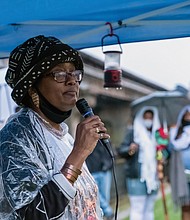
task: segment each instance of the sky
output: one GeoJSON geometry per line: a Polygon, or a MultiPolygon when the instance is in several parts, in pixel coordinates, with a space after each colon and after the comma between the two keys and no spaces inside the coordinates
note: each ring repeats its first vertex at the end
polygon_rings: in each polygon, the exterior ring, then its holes
{"type": "MultiPolygon", "coordinates": [[[[121,61],[120,61],[122,69],[126,70],[135,75],[143,78],[149,81],[159,85],[169,90],[173,90],[178,85],[182,86],[189,90],[190,88],[190,38],[177,38],[179,39],[174,39],[134,43],[123,44],[121,45],[123,53],[121,55],[121,61]]],[[[105,56],[102,52],[102,47],[95,48],[85,49],[83,51],[104,61],[105,56]]],[[[104,47],[104,51],[111,48],[112,50],[115,46],[104,47]]]]}

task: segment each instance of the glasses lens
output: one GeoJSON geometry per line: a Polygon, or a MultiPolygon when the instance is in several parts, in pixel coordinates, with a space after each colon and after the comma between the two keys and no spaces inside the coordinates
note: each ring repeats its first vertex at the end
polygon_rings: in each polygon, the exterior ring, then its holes
{"type": "Polygon", "coordinates": [[[64,71],[58,72],[54,72],[53,75],[55,80],[60,83],[65,82],[67,80],[68,76],[70,76],[74,77],[77,82],[82,80],[82,71],[78,70],[77,70],[75,71],[74,71],[70,73],[62,72],[64,71]]]}
{"type": "Polygon", "coordinates": [[[65,72],[57,72],[53,73],[53,74],[56,81],[62,83],[60,82],[65,82],[66,81],[66,77],[67,73],[65,72]]]}
{"type": "Polygon", "coordinates": [[[74,76],[76,81],[81,81],[82,79],[82,72],[79,70],[75,70],[77,71],[73,71],[72,75],[74,76]]]}

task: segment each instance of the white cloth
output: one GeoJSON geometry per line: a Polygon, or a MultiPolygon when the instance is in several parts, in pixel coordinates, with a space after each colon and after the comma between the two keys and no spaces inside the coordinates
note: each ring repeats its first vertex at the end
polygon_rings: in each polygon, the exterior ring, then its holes
{"type": "Polygon", "coordinates": [[[189,146],[190,142],[190,126],[187,126],[183,128],[183,132],[180,137],[180,139],[175,139],[178,129],[178,127],[174,127],[170,129],[170,140],[173,145],[174,145],[174,149],[178,151],[181,150],[185,149],[189,146]]]}
{"type": "Polygon", "coordinates": [[[170,131],[170,142],[174,145],[174,149],[177,150],[181,150],[185,149],[189,146],[190,142],[190,126],[186,126],[183,128],[183,132],[178,140],[177,138],[176,140],[176,136],[180,126],[181,126],[182,118],[187,111],[190,112],[190,105],[187,105],[181,110],[178,116],[176,126],[171,128],[170,131]]]}
{"type": "MultiPolygon", "coordinates": [[[[70,219],[77,220],[82,218],[86,219],[91,217],[98,220],[102,219],[102,211],[96,207],[100,206],[99,205],[98,189],[92,176],[88,170],[86,164],[83,164],[82,171],[81,175],[79,176],[77,180],[74,184],[74,186],[77,190],[75,197],[71,199],[68,205],[65,209],[63,216],[60,217],[59,220],[63,220],[70,219]]],[[[64,123],[61,124],[63,131],[63,135],[61,138],[57,138],[51,130],[50,131],[41,123],[46,141],[49,147],[50,154],[54,159],[54,168],[53,172],[58,173],[61,169],[63,165],[63,161],[65,161],[72,150],[74,142],[74,140],[68,132],[68,126],[64,123]]]]}
{"type": "Polygon", "coordinates": [[[141,180],[146,182],[147,190],[149,194],[152,190],[156,190],[158,187],[158,182],[156,176],[156,167],[157,163],[156,158],[156,146],[155,133],[160,127],[160,123],[158,115],[158,111],[155,107],[151,106],[145,106],[138,112],[134,120],[134,140],[139,146],[139,159],[138,157],[139,163],[141,163],[142,164],[141,169],[141,180]],[[144,112],[147,110],[152,110],[153,112],[153,119],[152,132],[148,131],[144,124],[143,118],[144,112]]]}
{"type": "Polygon", "coordinates": [[[130,220],[154,220],[154,207],[155,201],[157,196],[153,194],[152,195],[144,196],[131,196],[129,197],[130,203],[130,220]]]}
{"type": "Polygon", "coordinates": [[[186,112],[190,112],[190,105],[186,105],[180,112],[178,116],[176,126],[171,128],[170,127],[170,132],[171,154],[169,172],[170,170],[170,178],[172,193],[172,198],[174,203],[176,207],[179,207],[190,204],[190,195],[188,183],[188,176],[186,176],[184,170],[190,168],[190,125],[182,127],[182,119],[185,113],[186,112]],[[178,138],[176,139],[179,129],[182,129],[178,138]]]}

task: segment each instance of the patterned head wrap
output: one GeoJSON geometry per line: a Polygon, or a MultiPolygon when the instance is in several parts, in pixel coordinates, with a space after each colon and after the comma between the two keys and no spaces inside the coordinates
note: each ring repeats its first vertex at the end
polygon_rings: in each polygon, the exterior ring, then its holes
{"type": "Polygon", "coordinates": [[[7,83],[13,90],[11,95],[14,101],[19,105],[23,105],[22,101],[28,90],[39,78],[42,74],[47,72],[47,71],[55,66],[60,63],[67,62],[73,62],[77,70],[81,70],[83,73],[83,63],[81,57],[77,51],[66,44],[63,44],[61,41],[54,37],[47,37],[40,35],[29,39],[22,44],[18,46],[11,52],[9,60],[9,67],[6,74],[5,79],[7,83]]]}

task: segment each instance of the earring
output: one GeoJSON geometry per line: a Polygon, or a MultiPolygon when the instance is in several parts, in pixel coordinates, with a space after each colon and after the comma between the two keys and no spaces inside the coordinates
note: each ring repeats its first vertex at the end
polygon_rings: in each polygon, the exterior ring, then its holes
{"type": "Polygon", "coordinates": [[[33,103],[35,107],[39,108],[39,103],[40,105],[39,100],[39,96],[35,90],[31,89],[30,88],[29,93],[32,99],[33,103]]]}

